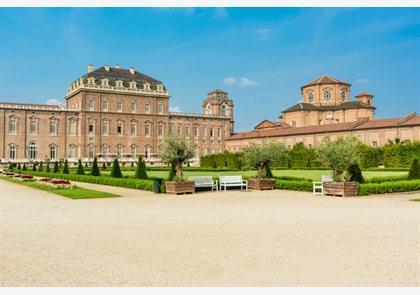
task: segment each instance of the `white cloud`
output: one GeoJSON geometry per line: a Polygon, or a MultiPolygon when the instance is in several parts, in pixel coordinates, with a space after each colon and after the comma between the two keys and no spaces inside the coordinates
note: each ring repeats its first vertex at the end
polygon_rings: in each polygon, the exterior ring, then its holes
{"type": "Polygon", "coordinates": [[[46,102],[47,105],[63,105],[62,102],[58,101],[60,100],[54,99],[48,99],[46,102]]]}
{"type": "Polygon", "coordinates": [[[237,85],[241,87],[246,87],[257,86],[258,84],[258,83],[246,77],[227,77],[221,82],[226,85],[237,85]]]}
{"type": "Polygon", "coordinates": [[[241,77],[239,80],[239,85],[243,87],[257,86],[259,84],[257,83],[256,82],[249,79],[245,77],[241,77]]]}
{"type": "Polygon", "coordinates": [[[236,78],[234,77],[226,77],[223,81],[224,84],[228,85],[232,85],[236,83],[236,78]]]}
{"type": "Polygon", "coordinates": [[[259,40],[265,41],[270,39],[272,35],[272,29],[266,28],[261,28],[256,30],[257,34],[258,34],[259,40]]]}
{"type": "Polygon", "coordinates": [[[356,78],[356,83],[363,84],[369,84],[372,82],[368,79],[364,78],[358,78],[357,80],[356,78]]]}
{"type": "Polygon", "coordinates": [[[169,109],[170,112],[181,112],[181,108],[178,106],[170,106],[169,109]]]}

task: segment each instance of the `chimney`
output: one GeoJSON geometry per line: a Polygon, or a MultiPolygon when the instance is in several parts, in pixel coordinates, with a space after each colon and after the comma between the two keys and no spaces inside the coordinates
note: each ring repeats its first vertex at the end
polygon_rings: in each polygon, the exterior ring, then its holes
{"type": "Polygon", "coordinates": [[[135,73],[135,71],[134,67],[130,67],[129,70],[132,75],[136,74],[135,73]]]}
{"type": "Polygon", "coordinates": [[[115,67],[116,69],[120,69],[120,65],[118,64],[116,64],[115,67]]]}
{"type": "Polygon", "coordinates": [[[94,66],[91,64],[89,64],[88,67],[87,71],[88,69],[88,73],[92,73],[90,72],[94,71],[94,66]]]}
{"type": "Polygon", "coordinates": [[[110,70],[110,66],[109,65],[105,65],[104,67],[107,72],[111,71],[110,70]]]}

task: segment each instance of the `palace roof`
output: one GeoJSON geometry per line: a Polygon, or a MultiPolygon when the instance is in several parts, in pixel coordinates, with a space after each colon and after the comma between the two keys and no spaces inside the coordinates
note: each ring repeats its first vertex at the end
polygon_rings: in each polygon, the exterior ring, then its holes
{"type": "Polygon", "coordinates": [[[359,101],[349,101],[351,102],[346,102],[335,105],[317,105],[309,103],[299,103],[292,106],[281,112],[283,113],[303,110],[326,111],[344,110],[349,109],[370,108],[375,109],[375,107],[363,103],[359,101]]]}
{"type": "Polygon", "coordinates": [[[327,75],[322,75],[316,79],[302,86],[301,89],[305,88],[304,87],[316,85],[329,84],[343,84],[349,86],[351,86],[352,85],[348,83],[340,80],[331,76],[327,75]]]}

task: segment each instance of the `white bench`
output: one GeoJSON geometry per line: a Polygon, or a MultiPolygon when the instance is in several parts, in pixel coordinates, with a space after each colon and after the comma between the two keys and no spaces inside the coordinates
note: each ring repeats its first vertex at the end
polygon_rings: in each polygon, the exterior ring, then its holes
{"type": "Polygon", "coordinates": [[[192,176],[188,177],[189,182],[190,181],[194,181],[195,183],[195,187],[209,187],[213,190],[211,191],[215,190],[218,191],[218,182],[217,180],[213,180],[211,176],[192,176]]]}
{"type": "Polygon", "coordinates": [[[226,191],[226,188],[229,187],[241,187],[241,189],[242,191],[244,187],[247,192],[248,188],[248,182],[247,180],[243,180],[241,175],[234,175],[232,176],[221,176],[219,177],[220,181],[220,190],[222,190],[223,186],[225,191],[226,191]]]}
{"type": "Polygon", "coordinates": [[[325,182],[329,182],[333,181],[332,177],[330,176],[322,175],[322,181],[320,182],[313,182],[313,194],[315,195],[319,195],[323,196],[324,195],[323,188],[323,183],[325,182]]]}

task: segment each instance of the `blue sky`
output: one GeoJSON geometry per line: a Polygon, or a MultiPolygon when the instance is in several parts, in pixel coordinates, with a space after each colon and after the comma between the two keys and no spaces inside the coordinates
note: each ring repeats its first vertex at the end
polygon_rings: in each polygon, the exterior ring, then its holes
{"type": "Polygon", "coordinates": [[[170,101],[171,107],[188,112],[201,112],[201,102],[209,91],[218,88],[227,90],[235,103],[236,131],[249,129],[263,119],[277,119],[281,111],[299,101],[301,85],[323,74],[329,74],[353,84],[351,97],[364,89],[374,93],[378,118],[401,116],[413,111],[420,112],[420,9],[370,9],[351,8],[347,9],[283,8],[227,8],[195,9],[191,8],[59,9],[5,9],[0,9],[0,101],[43,103],[51,99],[63,101],[68,84],[86,72],[89,62],[97,66],[108,64],[134,68],[164,82],[172,96],[170,101]]]}

